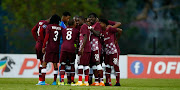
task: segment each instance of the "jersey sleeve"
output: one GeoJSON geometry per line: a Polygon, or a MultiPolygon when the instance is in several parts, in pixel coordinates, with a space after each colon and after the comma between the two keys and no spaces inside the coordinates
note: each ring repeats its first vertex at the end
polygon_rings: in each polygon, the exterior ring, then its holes
{"type": "Polygon", "coordinates": [[[116,23],[116,22],[109,20],[108,21],[109,25],[115,25],[116,23]]]}
{"type": "Polygon", "coordinates": [[[88,34],[88,29],[84,24],[81,28],[81,30],[80,30],[82,35],[88,34]]]}

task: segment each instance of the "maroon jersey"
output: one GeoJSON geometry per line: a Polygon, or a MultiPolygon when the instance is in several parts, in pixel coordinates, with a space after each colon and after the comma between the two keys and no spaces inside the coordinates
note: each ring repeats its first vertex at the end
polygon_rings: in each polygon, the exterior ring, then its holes
{"type": "Polygon", "coordinates": [[[108,21],[109,25],[115,25],[116,23],[116,22],[109,20],[108,21]]]}
{"type": "Polygon", "coordinates": [[[79,32],[80,31],[75,28],[67,27],[67,28],[62,30],[62,34],[63,42],[61,47],[61,51],[63,51],[75,53],[75,49],[74,45],[77,39],[78,39],[79,32]]]}
{"type": "Polygon", "coordinates": [[[59,46],[60,42],[58,41],[60,41],[61,31],[63,28],[57,24],[49,24],[46,29],[46,36],[44,41],[43,48],[44,48],[46,44],[46,52],[55,52],[59,53],[59,46]]]}
{"type": "Polygon", "coordinates": [[[87,37],[87,41],[86,44],[84,48],[84,52],[91,52],[91,47],[90,40],[91,32],[92,31],[88,30],[88,25],[84,24],[81,26],[80,32],[80,36],[79,39],[80,43],[79,46],[80,44],[79,50],[81,50],[83,43],[84,36],[86,33],[87,37]]]}
{"type": "Polygon", "coordinates": [[[44,35],[46,35],[44,34],[45,33],[45,30],[48,24],[48,22],[44,20],[39,21],[33,28],[32,31],[33,36],[35,38],[36,41],[43,43],[43,41],[42,38],[44,38],[44,35]],[[40,33],[43,33],[43,34],[40,34],[40,33]],[[43,34],[44,34],[44,35],[43,34]],[[37,37],[38,36],[38,37],[37,37]]]}
{"type": "MultiPolygon", "coordinates": [[[[91,32],[92,33],[91,38],[91,50],[94,51],[101,49],[101,47],[100,38],[96,36],[91,32]]],[[[96,22],[93,26],[92,24],[92,29],[93,27],[95,31],[97,31],[101,32],[102,30],[99,22],[96,22]]]]}
{"type": "Polygon", "coordinates": [[[104,38],[105,50],[106,54],[109,54],[107,55],[112,54],[113,54],[117,53],[117,49],[115,43],[115,37],[117,30],[118,29],[110,27],[108,28],[107,28],[105,32],[102,34],[104,34],[104,38]]]}

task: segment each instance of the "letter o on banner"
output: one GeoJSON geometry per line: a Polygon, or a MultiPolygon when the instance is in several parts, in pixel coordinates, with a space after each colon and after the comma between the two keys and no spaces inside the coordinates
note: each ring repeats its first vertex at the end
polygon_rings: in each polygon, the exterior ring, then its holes
{"type": "Polygon", "coordinates": [[[161,62],[157,62],[155,65],[154,69],[155,73],[160,74],[164,73],[166,69],[166,64],[164,62],[160,61],[161,62]],[[160,65],[162,67],[163,68],[159,69],[160,65]]]}

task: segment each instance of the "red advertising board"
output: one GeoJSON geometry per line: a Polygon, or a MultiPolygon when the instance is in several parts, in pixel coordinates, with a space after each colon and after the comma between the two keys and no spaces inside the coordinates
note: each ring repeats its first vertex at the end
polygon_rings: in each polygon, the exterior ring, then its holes
{"type": "Polygon", "coordinates": [[[172,78],[177,79],[179,78],[180,80],[180,57],[174,56],[128,56],[128,78],[172,78]]]}

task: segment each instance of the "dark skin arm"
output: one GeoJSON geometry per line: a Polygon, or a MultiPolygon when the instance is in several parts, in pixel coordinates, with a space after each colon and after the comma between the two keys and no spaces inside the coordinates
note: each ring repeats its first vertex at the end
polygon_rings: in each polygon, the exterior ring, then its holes
{"type": "Polygon", "coordinates": [[[97,31],[92,28],[91,30],[90,28],[91,33],[92,31],[94,35],[98,37],[100,36],[100,31],[97,31]]]}
{"type": "Polygon", "coordinates": [[[87,40],[87,35],[86,34],[84,35],[83,44],[81,50],[79,51],[79,55],[83,55],[84,48],[86,44],[87,40]]]}
{"type": "Polygon", "coordinates": [[[114,28],[116,28],[120,26],[122,24],[120,22],[116,22],[115,25],[111,26],[114,28]]]}
{"type": "Polygon", "coordinates": [[[117,29],[118,33],[117,37],[115,41],[115,43],[116,45],[122,33],[122,29],[118,28],[117,29]]]}

